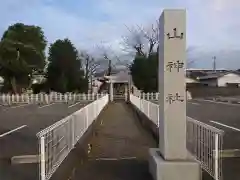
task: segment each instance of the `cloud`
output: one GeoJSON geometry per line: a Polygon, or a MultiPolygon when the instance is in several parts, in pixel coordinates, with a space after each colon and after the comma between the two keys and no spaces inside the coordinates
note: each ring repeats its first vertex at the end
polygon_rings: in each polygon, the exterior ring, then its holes
{"type": "MultiPolygon", "coordinates": [[[[83,49],[92,50],[95,45],[102,43],[110,47],[115,51],[121,53],[121,46],[120,44],[122,37],[128,33],[126,26],[130,27],[135,25],[148,26],[156,21],[164,8],[187,8],[187,45],[195,48],[191,53],[201,61],[212,54],[219,56],[218,60],[224,63],[228,64],[221,55],[221,51],[228,52],[223,56],[231,56],[235,65],[240,54],[239,52],[240,46],[240,35],[239,31],[240,27],[240,21],[236,20],[240,13],[240,0],[177,0],[167,1],[151,0],[151,2],[146,0],[90,0],[86,1],[68,0],[9,0],[0,2],[0,35],[11,24],[18,22],[22,22],[28,24],[34,24],[42,27],[49,43],[53,43],[57,38],[70,38],[79,49],[83,49]]],[[[210,64],[205,61],[205,65],[210,64]]],[[[200,67],[204,63],[200,63],[200,67]]]]}
{"type": "Polygon", "coordinates": [[[240,1],[238,0],[212,0],[212,5],[215,11],[226,11],[234,9],[238,9],[240,6],[240,1]]]}

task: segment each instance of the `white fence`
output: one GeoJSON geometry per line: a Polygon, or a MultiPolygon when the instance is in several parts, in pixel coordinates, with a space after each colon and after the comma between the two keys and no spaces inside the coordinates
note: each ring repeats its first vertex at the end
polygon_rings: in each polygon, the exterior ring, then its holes
{"type": "Polygon", "coordinates": [[[154,92],[150,93],[146,93],[142,92],[143,93],[134,93],[134,95],[142,99],[153,101],[157,101],[159,96],[159,93],[158,92],[152,93],[154,92]]]}
{"type": "Polygon", "coordinates": [[[40,103],[47,104],[55,102],[61,102],[76,101],[80,101],[84,100],[88,101],[92,101],[104,96],[106,94],[76,94],[70,93],[66,94],[56,93],[45,94],[39,93],[41,94],[20,94],[22,95],[15,94],[9,95],[11,94],[4,94],[0,95],[0,103],[4,104],[8,104],[21,103],[40,103]]]}
{"type": "Polygon", "coordinates": [[[102,110],[107,104],[109,100],[109,96],[105,95],[99,99],[89,104],[83,108],[69,116],[61,120],[49,127],[43,130],[37,134],[39,141],[40,166],[40,180],[49,180],[53,174],[63,161],[65,158],[74,147],[75,145],[85,132],[92,123],[95,120],[102,110]]]}
{"type": "MultiPolygon", "coordinates": [[[[216,180],[222,180],[223,176],[222,175],[222,158],[220,158],[220,152],[222,151],[223,139],[223,134],[224,132],[218,129],[198,121],[191,118],[187,117],[187,130],[186,134],[187,138],[187,149],[201,165],[201,167],[211,175],[216,180]]],[[[130,99],[131,103],[135,106],[142,112],[159,127],[159,105],[158,105],[135,96],[131,94],[130,99]]]]}
{"type": "Polygon", "coordinates": [[[135,96],[131,94],[130,96],[130,100],[132,104],[133,104],[142,112],[152,121],[159,127],[159,106],[156,104],[151,102],[144,99],[140,99],[140,98],[135,96]]]}
{"type": "MultiPolygon", "coordinates": [[[[134,93],[134,95],[142,99],[144,99],[150,101],[158,101],[159,95],[159,93],[157,92],[148,93],[140,92],[140,93],[138,92],[136,93],[134,93]]],[[[187,99],[192,99],[191,93],[188,91],[186,91],[186,95],[187,99]]]]}

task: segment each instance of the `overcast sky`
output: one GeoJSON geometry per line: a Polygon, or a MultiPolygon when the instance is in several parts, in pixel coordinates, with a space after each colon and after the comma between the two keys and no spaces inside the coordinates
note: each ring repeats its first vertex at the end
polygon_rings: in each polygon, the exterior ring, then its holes
{"type": "Polygon", "coordinates": [[[64,38],[68,37],[80,49],[91,49],[97,44],[103,42],[110,45],[117,53],[120,49],[121,37],[128,32],[125,25],[130,27],[135,25],[148,26],[156,21],[164,8],[187,8],[187,45],[193,48],[188,58],[196,60],[191,67],[204,68],[210,68],[212,65],[212,56],[217,56],[217,68],[240,68],[240,22],[238,18],[240,17],[240,0],[147,0],[0,0],[0,35],[4,32],[9,25],[18,22],[37,25],[41,26],[49,43],[53,42],[59,38],[64,38]]]}

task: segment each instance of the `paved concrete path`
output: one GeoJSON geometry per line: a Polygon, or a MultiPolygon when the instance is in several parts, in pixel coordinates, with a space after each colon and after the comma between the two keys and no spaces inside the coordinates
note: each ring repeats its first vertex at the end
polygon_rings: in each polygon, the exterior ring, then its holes
{"type": "Polygon", "coordinates": [[[87,154],[87,149],[84,150],[80,147],[76,147],[72,156],[68,157],[75,161],[75,166],[71,168],[68,177],[63,179],[80,180],[87,180],[91,179],[108,180],[152,180],[151,176],[148,171],[148,163],[147,159],[148,155],[148,149],[152,147],[158,146],[152,136],[142,128],[137,118],[130,107],[124,102],[116,102],[110,104],[102,113],[98,119],[94,127],[92,136],[85,145],[91,144],[92,148],[89,154],[87,154]]]}

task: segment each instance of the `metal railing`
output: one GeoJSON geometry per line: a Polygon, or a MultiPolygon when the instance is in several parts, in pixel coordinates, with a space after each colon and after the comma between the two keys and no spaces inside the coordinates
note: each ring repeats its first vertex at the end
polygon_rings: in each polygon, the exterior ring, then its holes
{"type": "Polygon", "coordinates": [[[8,104],[10,105],[16,103],[32,103],[30,104],[36,103],[40,103],[47,104],[57,102],[79,101],[85,101],[83,100],[89,101],[93,101],[104,96],[106,94],[80,94],[70,93],[64,94],[58,93],[54,93],[46,94],[41,93],[37,94],[20,94],[22,95],[14,94],[4,94],[0,95],[0,103],[4,104],[8,104]]]}
{"type": "MultiPolygon", "coordinates": [[[[223,139],[224,131],[220,130],[216,128],[206,124],[198,121],[189,117],[187,117],[186,123],[187,127],[186,138],[187,149],[195,159],[195,160],[199,162],[202,168],[207,172],[216,180],[222,180],[223,177],[222,172],[222,158],[220,157],[220,153],[223,147],[223,139]]],[[[136,107],[142,112],[152,121],[159,127],[159,105],[145,100],[131,94],[130,99],[131,103],[136,107]]]]}
{"type": "Polygon", "coordinates": [[[39,143],[40,165],[40,180],[49,180],[53,174],[57,169],[79,140],[87,130],[92,123],[98,116],[102,110],[107,104],[109,100],[109,96],[105,95],[99,99],[89,104],[78,111],[67,117],[48,127],[37,134],[38,139],[39,143]]]}
{"type": "Polygon", "coordinates": [[[201,165],[202,168],[206,171],[216,180],[220,180],[223,178],[222,171],[222,159],[220,156],[220,152],[222,151],[223,147],[223,137],[224,131],[218,129],[214,127],[198,121],[189,117],[187,117],[187,148],[188,150],[195,158],[201,165]]]}

